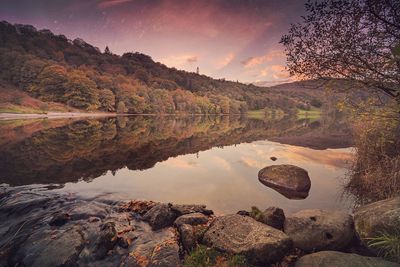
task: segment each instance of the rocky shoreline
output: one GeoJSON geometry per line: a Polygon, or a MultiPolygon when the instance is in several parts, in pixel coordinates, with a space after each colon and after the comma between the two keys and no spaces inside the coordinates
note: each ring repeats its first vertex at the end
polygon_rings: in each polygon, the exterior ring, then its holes
{"type": "Polygon", "coordinates": [[[362,218],[369,218],[368,222],[358,220],[359,215],[356,211],[354,225],[353,216],[339,212],[330,212],[318,210],[303,210],[285,217],[283,211],[278,208],[270,208],[255,217],[253,212],[242,211],[237,214],[217,216],[203,205],[184,205],[157,203],[150,201],[118,201],[102,197],[84,199],[65,193],[57,193],[47,186],[29,186],[15,187],[1,186],[0,191],[0,236],[0,266],[184,266],[187,255],[200,244],[230,255],[237,254],[244,256],[250,266],[368,266],[398,266],[400,264],[373,257],[373,252],[366,249],[358,239],[359,233],[364,237],[370,235],[366,230],[384,227],[388,230],[398,226],[400,210],[400,198],[394,199],[362,208],[362,218]],[[393,225],[386,224],[385,215],[394,218],[393,225]],[[376,210],[381,211],[378,222],[369,212],[376,214],[376,210]]]}

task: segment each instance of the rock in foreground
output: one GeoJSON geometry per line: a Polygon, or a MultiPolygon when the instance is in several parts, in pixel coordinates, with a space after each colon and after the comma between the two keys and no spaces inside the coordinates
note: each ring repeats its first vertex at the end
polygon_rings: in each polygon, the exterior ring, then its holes
{"type": "Polygon", "coordinates": [[[400,265],[392,262],[386,261],[380,258],[360,256],[361,255],[345,253],[333,251],[323,251],[304,256],[296,262],[295,267],[343,267],[347,266],[352,267],[395,267],[400,265]]]}
{"type": "Polygon", "coordinates": [[[280,208],[276,207],[270,207],[263,211],[263,223],[268,225],[279,230],[282,230],[283,228],[284,223],[285,219],[284,211],[280,208]]]}
{"type": "MultiPolygon", "coordinates": [[[[147,223],[141,220],[140,211],[136,212],[131,211],[132,206],[122,202],[117,202],[110,199],[85,199],[73,197],[67,194],[56,194],[43,188],[31,188],[27,187],[15,188],[0,188],[5,192],[0,194],[0,218],[8,218],[0,221],[0,245],[1,249],[0,258],[0,266],[35,266],[39,267],[66,266],[155,266],[171,267],[181,266],[181,260],[179,250],[179,235],[174,227],[164,227],[156,231],[147,223]]],[[[158,211],[168,210],[163,206],[159,206],[158,211]]],[[[169,218],[171,226],[174,218],[169,218]]]]}
{"type": "Polygon", "coordinates": [[[306,170],[293,165],[285,165],[276,165],[268,166],[260,170],[258,174],[259,181],[265,185],[274,189],[283,195],[291,199],[302,199],[307,197],[311,186],[311,181],[306,170]]]}
{"type": "Polygon", "coordinates": [[[224,252],[244,255],[250,261],[256,263],[271,263],[279,261],[285,254],[289,253],[292,248],[292,242],[288,236],[282,232],[246,216],[235,214],[216,218],[204,235],[203,242],[207,245],[224,252]]]}
{"type": "Polygon", "coordinates": [[[369,238],[379,236],[383,233],[398,234],[400,227],[400,197],[397,197],[375,202],[357,209],[354,215],[355,225],[357,231],[361,238],[369,238]]]}
{"type": "Polygon", "coordinates": [[[294,246],[305,251],[336,250],[340,250],[346,248],[352,240],[354,236],[354,225],[352,216],[342,212],[336,211],[312,210],[303,210],[286,217],[284,225],[284,232],[293,240],[294,246]]]}
{"type": "Polygon", "coordinates": [[[177,216],[175,212],[171,209],[170,205],[160,203],[151,208],[149,211],[147,211],[143,217],[143,220],[146,221],[152,226],[153,230],[158,230],[162,228],[167,227],[172,225],[177,216]]]}

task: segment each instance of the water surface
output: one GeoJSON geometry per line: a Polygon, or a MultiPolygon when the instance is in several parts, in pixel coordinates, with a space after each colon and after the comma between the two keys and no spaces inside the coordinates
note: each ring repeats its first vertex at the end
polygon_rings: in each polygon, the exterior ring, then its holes
{"type": "Polygon", "coordinates": [[[107,195],[123,199],[145,199],[186,204],[201,203],[220,213],[229,213],[255,206],[262,208],[270,206],[279,206],[289,213],[305,208],[350,209],[352,205],[351,198],[343,198],[343,177],[352,155],[350,134],[344,123],[334,118],[326,118],[312,121],[293,118],[266,119],[262,120],[243,117],[173,117],[135,116],[114,118],[75,120],[23,120],[3,122],[0,126],[0,134],[3,138],[0,142],[0,182],[14,186],[32,184],[63,184],[60,190],[83,196],[107,195]],[[291,164],[307,169],[312,183],[308,197],[301,200],[288,198],[258,181],[257,174],[260,169],[271,164],[291,164]],[[277,161],[271,160],[272,155],[277,161]]]}

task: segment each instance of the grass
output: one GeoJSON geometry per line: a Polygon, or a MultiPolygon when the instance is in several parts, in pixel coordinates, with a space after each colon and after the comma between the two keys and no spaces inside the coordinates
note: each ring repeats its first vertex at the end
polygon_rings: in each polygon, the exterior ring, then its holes
{"type": "Polygon", "coordinates": [[[46,111],[38,109],[31,108],[19,106],[10,106],[6,107],[0,107],[0,113],[11,113],[18,114],[33,113],[42,114],[46,113],[46,111]]]}
{"type": "Polygon", "coordinates": [[[279,109],[275,109],[263,108],[265,109],[253,110],[249,110],[247,113],[247,117],[252,119],[256,119],[263,120],[267,118],[282,118],[285,114],[285,112],[283,110],[279,109]]]}
{"type": "Polygon", "coordinates": [[[245,257],[241,255],[230,255],[222,253],[212,248],[207,247],[202,245],[199,245],[188,255],[185,258],[184,267],[250,267],[246,261],[245,257]]]}
{"type": "Polygon", "coordinates": [[[256,119],[264,119],[266,116],[265,110],[249,110],[247,113],[247,115],[249,118],[256,119]]]}
{"type": "Polygon", "coordinates": [[[378,255],[390,260],[400,261],[400,234],[396,234],[382,233],[381,236],[370,238],[366,238],[368,246],[378,251],[378,255]]]}
{"type": "Polygon", "coordinates": [[[251,208],[250,217],[251,217],[256,220],[262,222],[264,221],[264,215],[262,211],[258,208],[256,206],[252,206],[251,208]]]}
{"type": "Polygon", "coordinates": [[[320,118],[322,113],[320,108],[317,108],[313,107],[309,110],[298,109],[297,113],[297,117],[300,119],[318,119],[320,118]]]}

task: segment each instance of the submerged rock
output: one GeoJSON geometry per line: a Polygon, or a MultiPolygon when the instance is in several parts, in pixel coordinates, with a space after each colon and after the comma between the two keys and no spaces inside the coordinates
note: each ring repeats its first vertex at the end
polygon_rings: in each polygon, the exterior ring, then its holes
{"type": "Polygon", "coordinates": [[[283,195],[291,199],[294,198],[298,198],[302,199],[307,197],[311,186],[311,181],[309,177],[307,172],[303,169],[293,165],[285,165],[276,165],[268,166],[260,170],[258,174],[259,181],[265,185],[277,191],[283,195]]]}
{"type": "Polygon", "coordinates": [[[249,217],[236,214],[218,217],[214,220],[209,228],[204,235],[203,242],[207,245],[224,252],[244,255],[250,262],[265,264],[276,262],[283,258],[292,248],[292,241],[286,234],[271,227],[257,221],[249,217]]]}
{"type": "Polygon", "coordinates": [[[311,210],[303,210],[286,217],[284,225],[284,232],[293,240],[294,246],[305,251],[336,250],[340,250],[346,248],[352,240],[354,236],[354,223],[351,215],[337,211],[311,210]]]}
{"type": "Polygon", "coordinates": [[[345,253],[333,251],[323,251],[304,256],[296,262],[295,267],[342,267],[346,266],[357,267],[395,267],[400,265],[393,262],[386,261],[381,258],[369,257],[362,256],[355,254],[345,253]]]}

